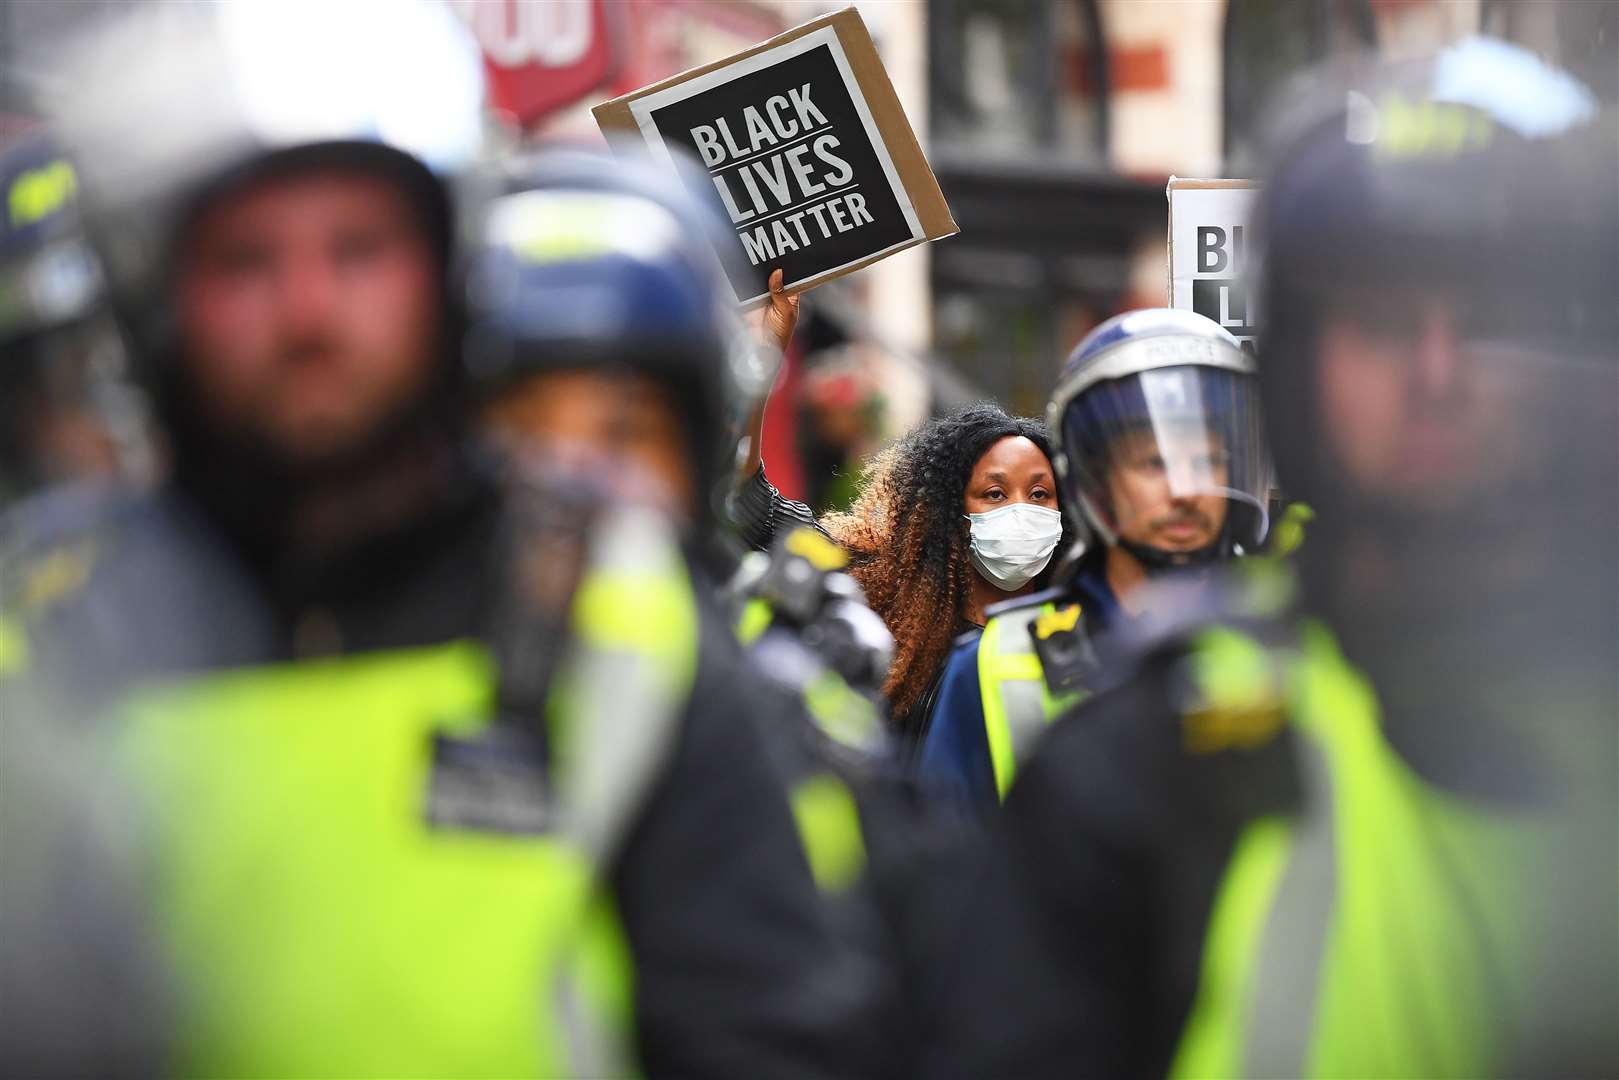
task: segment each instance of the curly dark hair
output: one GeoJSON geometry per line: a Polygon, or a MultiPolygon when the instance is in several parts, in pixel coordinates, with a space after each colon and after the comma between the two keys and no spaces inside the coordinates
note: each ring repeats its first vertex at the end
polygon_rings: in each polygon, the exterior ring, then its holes
{"type": "Polygon", "coordinates": [[[955,636],[968,623],[973,575],[964,493],[976,463],[991,446],[1005,437],[1022,436],[1035,443],[1049,459],[1052,454],[1046,425],[1039,420],[1012,416],[991,402],[979,402],[919,425],[908,436],[875,456],[866,468],[858,498],[847,512],[827,515],[821,525],[851,553],[850,572],[861,585],[872,608],[884,619],[895,639],[895,659],[884,689],[896,718],[907,718],[941,667],[955,636]]]}

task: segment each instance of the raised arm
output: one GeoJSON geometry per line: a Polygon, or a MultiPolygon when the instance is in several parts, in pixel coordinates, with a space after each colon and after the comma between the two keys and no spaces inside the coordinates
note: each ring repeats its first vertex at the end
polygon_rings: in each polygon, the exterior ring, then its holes
{"type": "MultiPolygon", "coordinates": [[[[766,393],[754,406],[744,427],[734,488],[728,504],[728,517],[743,543],[756,550],[767,550],[781,527],[799,524],[820,528],[808,505],[784,498],[766,477],[761,457],[762,434],[768,397],[766,393]]],[[[770,299],[758,312],[757,335],[759,346],[785,354],[799,317],[800,297],[783,292],[783,272],[777,268],[769,279],[770,299]]]]}

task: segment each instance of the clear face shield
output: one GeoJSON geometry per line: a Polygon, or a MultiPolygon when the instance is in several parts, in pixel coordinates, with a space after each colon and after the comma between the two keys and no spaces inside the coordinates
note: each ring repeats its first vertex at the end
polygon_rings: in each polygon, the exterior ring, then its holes
{"type": "Polygon", "coordinates": [[[1079,395],[1063,413],[1064,443],[1072,448],[1069,470],[1086,522],[1107,545],[1122,545],[1154,564],[1181,565],[1258,548],[1268,529],[1267,502],[1271,476],[1255,379],[1243,373],[1201,366],[1187,365],[1151,369],[1097,384],[1079,395]]]}

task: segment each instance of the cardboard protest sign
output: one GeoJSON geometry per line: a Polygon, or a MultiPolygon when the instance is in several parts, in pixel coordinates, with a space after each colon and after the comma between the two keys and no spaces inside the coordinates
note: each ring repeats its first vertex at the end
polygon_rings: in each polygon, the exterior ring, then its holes
{"type": "Polygon", "coordinates": [[[735,56],[679,75],[597,106],[593,111],[604,134],[635,133],[657,157],[672,163],[671,148],[686,152],[707,169],[690,183],[712,185],[695,194],[712,201],[717,194],[733,225],[739,258],[726,260],[738,300],[746,305],[765,299],[770,271],[783,268],[786,290],[794,293],[854,270],[895,252],[958,231],[857,11],[851,8],[812,21],[735,56]]]}
{"type": "Polygon", "coordinates": [[[1223,325],[1249,352],[1254,350],[1260,311],[1246,284],[1247,224],[1258,188],[1249,180],[1187,179],[1171,177],[1168,184],[1170,303],[1173,308],[1191,309],[1223,325]]]}

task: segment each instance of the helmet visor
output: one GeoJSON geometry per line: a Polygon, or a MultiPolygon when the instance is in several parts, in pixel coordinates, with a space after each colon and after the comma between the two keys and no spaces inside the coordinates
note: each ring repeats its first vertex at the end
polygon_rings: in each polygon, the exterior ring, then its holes
{"type": "Polygon", "coordinates": [[[1256,381],[1246,374],[1200,366],[1179,366],[1153,369],[1098,384],[1077,397],[1063,416],[1064,443],[1072,448],[1069,471],[1071,500],[1108,545],[1124,540],[1170,553],[1191,553],[1223,541],[1251,552],[1263,541],[1268,525],[1266,509],[1270,479],[1256,381]]]}

